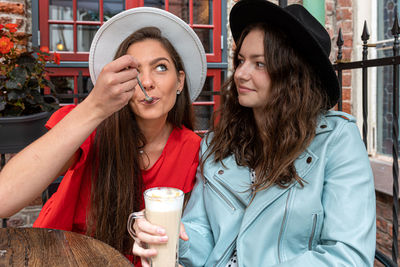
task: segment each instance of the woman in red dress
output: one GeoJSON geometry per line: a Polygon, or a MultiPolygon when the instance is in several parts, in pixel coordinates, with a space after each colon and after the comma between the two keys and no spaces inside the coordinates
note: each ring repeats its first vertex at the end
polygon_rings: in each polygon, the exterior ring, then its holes
{"type": "Polygon", "coordinates": [[[109,244],[125,254],[131,254],[132,240],[127,233],[126,226],[128,215],[132,212],[143,208],[143,191],[150,187],[165,186],[179,188],[186,193],[192,190],[197,165],[200,137],[193,132],[193,114],[191,102],[196,99],[202,88],[206,74],[206,63],[204,50],[198,37],[185,22],[168,12],[153,8],[137,8],[122,12],[105,23],[96,34],[90,50],[89,63],[91,78],[95,85],[85,100],[77,106],[66,106],[54,113],[46,125],[49,131],[10,160],[0,174],[0,217],[8,217],[27,205],[60,175],[65,175],[57,192],[47,201],[33,227],[51,228],[78,232],[92,236],[109,244]],[[137,78],[141,80],[144,89],[153,100],[147,99],[139,86],[137,78]]]}

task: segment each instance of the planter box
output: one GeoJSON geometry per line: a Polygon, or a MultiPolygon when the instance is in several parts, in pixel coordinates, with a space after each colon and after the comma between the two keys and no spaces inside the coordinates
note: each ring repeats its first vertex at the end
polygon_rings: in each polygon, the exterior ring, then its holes
{"type": "Polygon", "coordinates": [[[49,118],[51,114],[50,112],[42,112],[40,113],[31,115],[15,117],[0,117],[0,154],[12,153],[16,153],[18,152],[38,138],[48,131],[44,126],[46,122],[49,118]]]}

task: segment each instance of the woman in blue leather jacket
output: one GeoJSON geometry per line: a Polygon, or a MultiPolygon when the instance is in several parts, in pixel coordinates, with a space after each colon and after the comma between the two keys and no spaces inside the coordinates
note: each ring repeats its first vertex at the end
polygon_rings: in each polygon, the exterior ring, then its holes
{"type": "MultiPolygon", "coordinates": [[[[203,139],[200,153],[202,162],[197,174],[197,181],[185,210],[182,221],[186,232],[181,233],[182,240],[179,247],[180,264],[187,266],[257,267],[266,266],[373,266],[375,247],[375,196],[372,172],[366,151],[353,117],[345,113],[328,110],[336,104],[339,96],[338,80],[329,59],[330,49],[330,37],[321,24],[300,5],[293,5],[283,8],[264,0],[243,0],[234,5],[230,14],[230,27],[237,47],[234,56],[234,74],[222,91],[222,104],[219,120],[212,132],[203,139]]],[[[166,242],[166,238],[157,232],[158,228],[143,220],[138,220],[136,227],[140,241],[151,243],[166,242]]],[[[144,257],[155,255],[155,250],[142,249],[135,254],[144,257]]]]}

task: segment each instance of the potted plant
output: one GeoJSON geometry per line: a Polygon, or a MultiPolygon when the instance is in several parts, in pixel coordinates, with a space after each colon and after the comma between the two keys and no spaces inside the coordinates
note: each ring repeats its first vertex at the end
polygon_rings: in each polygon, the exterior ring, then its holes
{"type": "Polygon", "coordinates": [[[59,54],[55,53],[51,55],[47,46],[40,49],[34,48],[29,52],[25,47],[30,35],[17,33],[17,24],[0,25],[0,135],[0,154],[17,152],[40,136],[45,132],[44,124],[54,110],[58,108],[58,104],[55,98],[51,98],[43,95],[44,88],[48,87],[54,92],[54,85],[46,77],[47,72],[45,68],[46,63],[51,60],[58,64],[60,60],[59,54]]]}

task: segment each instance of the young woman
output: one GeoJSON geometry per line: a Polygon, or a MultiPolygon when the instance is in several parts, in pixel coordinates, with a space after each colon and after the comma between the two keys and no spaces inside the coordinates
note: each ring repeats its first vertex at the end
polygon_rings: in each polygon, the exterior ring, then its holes
{"type": "MultiPolygon", "coordinates": [[[[234,57],[234,73],[223,93],[223,99],[219,121],[211,133],[203,140],[200,150],[202,156],[196,183],[182,219],[186,231],[185,240],[180,243],[180,264],[187,266],[373,266],[375,247],[375,202],[373,178],[367,154],[353,117],[341,112],[327,111],[337,103],[339,88],[337,78],[329,60],[330,38],[323,26],[300,5],[291,5],[283,9],[265,0],[241,0],[233,7],[230,16],[230,26],[237,46],[234,57]]],[[[160,237],[146,221],[138,220],[136,227],[137,234],[144,243],[159,242],[160,237]]],[[[155,254],[155,250],[134,250],[134,254],[149,258],[155,254]]]]}
{"type": "Polygon", "coordinates": [[[132,244],[126,229],[126,222],[130,212],[144,208],[142,193],[147,188],[161,186],[177,187],[186,193],[192,190],[197,167],[200,138],[193,131],[193,120],[191,101],[195,99],[201,90],[206,74],[205,54],[199,39],[186,23],[170,13],[154,8],[139,8],[122,12],[103,25],[95,36],[90,53],[90,70],[95,86],[86,99],[78,105],[64,107],[53,114],[46,126],[52,130],[11,159],[0,174],[0,217],[10,216],[26,205],[46,188],[60,174],[65,174],[57,192],[47,201],[34,225],[38,227],[68,230],[90,235],[111,245],[123,253],[130,254],[132,244]],[[137,77],[140,81],[152,100],[148,102],[138,84],[137,77]],[[127,24],[132,32],[128,33],[127,24]],[[182,38],[175,38],[176,33],[182,38]],[[193,61],[198,66],[192,67],[193,61]]]}

